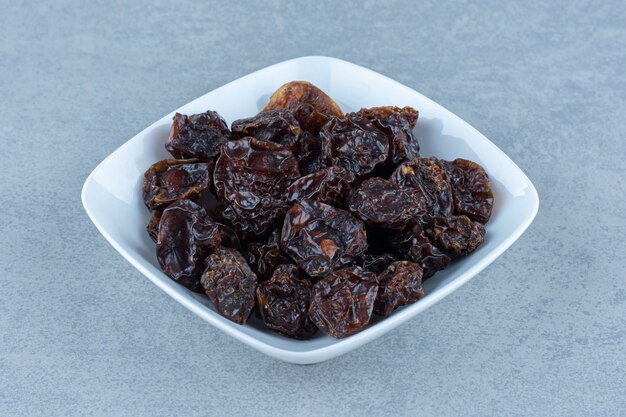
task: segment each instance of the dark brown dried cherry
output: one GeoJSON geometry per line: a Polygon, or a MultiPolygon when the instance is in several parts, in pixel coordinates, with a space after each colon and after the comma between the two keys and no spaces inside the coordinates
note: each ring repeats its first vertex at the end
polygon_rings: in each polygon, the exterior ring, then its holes
{"type": "Polygon", "coordinates": [[[485,224],[489,221],[493,207],[494,200],[493,195],[492,186],[488,176],[483,167],[477,163],[463,159],[458,159],[444,164],[450,182],[452,187],[453,195],[454,210],[455,214],[462,214],[467,216],[473,220],[485,224]]]}
{"type": "Polygon", "coordinates": [[[319,133],[322,141],[322,151],[325,161],[329,165],[341,166],[352,172],[357,176],[362,176],[372,173],[377,166],[383,166],[388,157],[389,149],[389,140],[386,134],[380,130],[372,123],[366,119],[359,117],[354,116],[341,119],[334,118],[326,124],[319,133]]]}
{"type": "Polygon", "coordinates": [[[410,229],[399,234],[392,236],[388,244],[394,249],[404,258],[417,263],[423,268],[423,279],[433,276],[436,272],[447,268],[451,260],[451,258],[433,245],[427,237],[423,229],[419,226],[415,226],[410,229]]]}
{"type": "Polygon", "coordinates": [[[202,270],[202,263],[209,252],[234,239],[228,236],[228,228],[212,220],[203,208],[189,200],[181,200],[167,207],[163,212],[159,223],[159,227],[156,252],[158,261],[163,271],[171,278],[192,290],[197,290],[202,270]]]}
{"type": "Polygon", "coordinates": [[[302,276],[297,266],[290,264],[284,264],[277,267],[270,279],[259,284],[256,291],[257,302],[261,317],[267,327],[286,336],[298,339],[308,339],[317,331],[317,327],[310,321],[308,313],[312,288],[311,282],[302,276]]]}
{"type": "Polygon", "coordinates": [[[310,277],[324,277],[333,270],[352,263],[362,257],[367,247],[367,238],[364,224],[348,212],[320,202],[309,200],[304,200],[296,204],[287,212],[284,222],[281,237],[281,246],[284,252],[289,255],[310,277]]]}
{"type": "Polygon", "coordinates": [[[379,315],[388,316],[397,308],[405,305],[412,304],[424,296],[425,292],[422,286],[422,280],[423,272],[421,267],[416,263],[405,261],[397,261],[388,266],[377,278],[379,286],[374,308],[374,312],[379,315]]]}
{"type": "Polygon", "coordinates": [[[359,187],[352,194],[349,201],[349,208],[352,213],[368,224],[395,230],[404,230],[414,224],[423,222],[423,218],[428,212],[427,201],[420,190],[401,186],[393,182],[377,177],[364,180],[359,187]]]}
{"type": "Polygon", "coordinates": [[[253,117],[237,120],[232,123],[231,128],[232,134],[234,139],[240,139],[249,136],[261,140],[277,143],[290,149],[294,154],[298,152],[302,135],[302,129],[290,110],[286,109],[277,109],[260,113],[253,117]]]}
{"type": "Polygon", "coordinates": [[[426,230],[427,235],[434,244],[440,248],[457,256],[465,256],[472,252],[483,243],[485,232],[484,226],[481,223],[472,221],[465,215],[455,215],[446,217],[438,217],[433,219],[426,230]]]}
{"type": "Polygon", "coordinates": [[[226,142],[231,139],[231,134],[225,121],[216,111],[207,111],[206,112],[189,116],[176,113],[174,117],[171,132],[165,147],[175,159],[194,158],[205,160],[211,159],[220,152],[221,146],[226,142]]]}
{"type": "Polygon", "coordinates": [[[143,189],[143,199],[145,204],[149,210],[160,209],[180,199],[185,199],[198,200],[201,193],[209,188],[211,183],[213,166],[213,162],[201,162],[195,159],[183,160],[169,159],[160,161],[152,165],[144,174],[143,189]]]}
{"type": "MultiPolygon", "coordinates": [[[[418,112],[414,109],[410,107],[401,108],[390,106],[385,106],[364,109],[353,113],[370,121],[388,136],[390,145],[389,156],[387,163],[390,167],[394,168],[402,162],[411,160],[419,155],[419,143],[413,132],[415,126],[418,118],[418,112]]],[[[347,117],[351,117],[350,113],[347,117]]]]}
{"type": "Polygon", "coordinates": [[[350,183],[356,180],[353,173],[341,167],[328,167],[308,175],[301,177],[293,182],[287,190],[287,200],[292,203],[306,199],[316,200],[331,205],[340,205],[350,192],[350,183]]]}
{"type": "Polygon", "coordinates": [[[237,250],[228,248],[220,248],[207,257],[205,264],[206,268],[201,278],[202,285],[208,297],[221,315],[238,324],[244,324],[255,306],[255,292],[257,284],[257,278],[248,265],[243,257],[237,250]]]}
{"type": "Polygon", "coordinates": [[[314,285],[309,314],[312,321],[329,335],[335,338],[343,338],[359,332],[366,327],[371,318],[378,289],[378,285],[375,274],[367,271],[357,266],[352,266],[335,271],[314,285]]]}
{"type": "Polygon", "coordinates": [[[441,162],[435,158],[422,158],[418,157],[397,167],[390,179],[392,181],[402,186],[413,188],[420,190],[427,199],[429,208],[428,215],[423,218],[426,222],[436,216],[447,216],[452,214],[452,188],[448,180],[447,174],[441,162]]]}
{"type": "Polygon", "coordinates": [[[298,164],[291,151],[281,145],[248,137],[226,143],[216,163],[214,180],[217,196],[226,205],[221,213],[244,238],[259,236],[271,230],[281,219],[289,207],[284,197],[287,186],[294,180],[299,177],[298,164]]]}

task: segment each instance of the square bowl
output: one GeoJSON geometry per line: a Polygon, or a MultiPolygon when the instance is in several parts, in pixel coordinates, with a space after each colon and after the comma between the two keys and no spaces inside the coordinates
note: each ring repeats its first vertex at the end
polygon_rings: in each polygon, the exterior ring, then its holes
{"type": "Polygon", "coordinates": [[[82,190],[82,202],[87,213],[97,228],[116,250],[151,281],[184,306],[217,328],[256,349],[280,360],[300,364],[316,363],[341,355],[379,337],[415,316],[460,287],[491,263],[518,239],[535,217],[539,203],[535,187],[509,157],[470,125],[443,107],[410,88],[368,69],[339,59],[313,56],[289,60],[257,71],[205,94],[162,118],[125,143],[98,165],[86,180],[82,190]],[[495,203],[483,245],[470,255],[457,261],[425,282],[426,295],[416,303],[399,309],[385,319],[375,318],[368,328],[352,336],[339,340],[323,335],[304,341],[289,339],[270,331],[253,316],[246,325],[240,326],[220,316],[206,297],[192,292],[168,278],[160,269],[155,254],[155,246],[144,229],[150,217],[141,197],[143,173],[153,163],[169,156],[164,148],[174,113],[193,114],[215,109],[230,124],[233,120],[254,115],[264,107],[272,93],[281,85],[292,80],[307,80],[318,86],[337,102],[345,112],[381,105],[411,106],[419,110],[420,116],[415,131],[420,142],[422,155],[447,159],[464,158],[479,162],[490,176],[494,191],[495,203]]]}

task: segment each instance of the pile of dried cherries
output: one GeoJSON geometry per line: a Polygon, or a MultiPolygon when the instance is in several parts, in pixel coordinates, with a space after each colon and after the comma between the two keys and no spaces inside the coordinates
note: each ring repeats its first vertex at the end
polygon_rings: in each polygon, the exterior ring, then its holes
{"type": "Polygon", "coordinates": [[[308,82],[289,82],[278,89],[260,114],[233,122],[230,128],[214,110],[194,115],[175,114],[166,149],[175,158],[157,162],[144,173],[143,198],[152,215],[146,230],[156,243],[156,255],[163,272],[187,289],[205,294],[223,317],[243,325],[253,313],[262,319],[267,327],[288,337],[307,340],[320,330],[337,339],[357,333],[367,326],[373,314],[388,316],[398,307],[416,302],[425,295],[421,282],[449,265],[452,259],[470,254],[482,243],[494,200],[489,176],[478,163],[461,159],[447,161],[419,156],[419,144],[413,132],[419,113],[411,107],[374,107],[345,115],[336,103],[322,91],[308,82]]]}

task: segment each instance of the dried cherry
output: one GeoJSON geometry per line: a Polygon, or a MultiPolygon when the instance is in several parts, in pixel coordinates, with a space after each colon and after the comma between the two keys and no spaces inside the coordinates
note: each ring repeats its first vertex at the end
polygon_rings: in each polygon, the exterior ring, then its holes
{"type": "Polygon", "coordinates": [[[188,199],[197,200],[202,192],[208,189],[211,183],[211,174],[213,166],[212,162],[201,162],[195,159],[183,160],[170,159],[160,161],[152,165],[144,174],[143,189],[143,199],[145,204],[149,210],[159,209],[181,199],[188,199]]]}
{"type": "Polygon", "coordinates": [[[289,207],[284,198],[287,186],[294,180],[299,177],[298,164],[291,151],[281,145],[252,138],[244,138],[226,143],[220,156],[217,161],[214,173],[214,180],[217,196],[226,205],[220,214],[229,221],[237,231],[245,237],[259,236],[267,232],[279,222],[289,207]]]}
{"type": "Polygon", "coordinates": [[[414,188],[402,187],[397,184],[378,177],[374,177],[363,181],[358,189],[353,192],[349,201],[349,208],[351,212],[368,224],[395,230],[403,230],[416,223],[421,223],[428,211],[427,202],[422,192],[414,188]]]}
{"type": "Polygon", "coordinates": [[[378,120],[385,119],[393,115],[399,116],[405,119],[408,123],[410,128],[413,129],[416,125],[418,119],[419,113],[417,110],[409,106],[406,106],[402,108],[394,106],[377,106],[379,107],[366,108],[362,108],[357,112],[348,114],[347,116],[354,114],[370,120],[378,120]]]}
{"type": "Polygon", "coordinates": [[[372,173],[377,166],[383,166],[388,157],[389,149],[389,140],[386,134],[380,130],[372,123],[364,118],[354,116],[343,119],[334,118],[321,128],[320,135],[322,142],[322,151],[325,161],[329,165],[341,166],[352,172],[357,176],[362,176],[372,173]]]}
{"type": "Polygon", "coordinates": [[[284,264],[277,267],[270,279],[259,284],[256,291],[257,302],[261,317],[267,327],[286,336],[298,339],[308,339],[318,330],[309,318],[308,311],[310,304],[312,285],[310,281],[302,277],[297,266],[290,264],[284,264]]]}
{"type": "Polygon", "coordinates": [[[356,180],[353,173],[341,167],[328,167],[311,174],[301,177],[293,182],[287,189],[287,200],[292,203],[306,199],[316,200],[331,205],[337,205],[341,203],[350,192],[350,183],[356,180]]]}
{"type": "Polygon", "coordinates": [[[207,258],[205,263],[206,267],[201,279],[201,283],[208,297],[215,306],[219,314],[238,324],[244,324],[255,306],[255,292],[257,285],[257,278],[248,265],[243,257],[237,250],[228,248],[219,248],[207,258]]]}
{"type": "Polygon", "coordinates": [[[367,326],[371,318],[378,289],[378,285],[375,274],[367,271],[357,266],[351,266],[334,272],[318,282],[314,285],[309,312],[310,318],[318,327],[334,338],[342,338],[357,333],[367,326]]]}
{"type": "Polygon", "coordinates": [[[281,247],[310,277],[322,277],[328,274],[334,269],[347,265],[361,258],[367,247],[367,238],[364,224],[348,212],[317,201],[305,200],[295,204],[287,213],[284,222],[281,237],[281,247]]]}
{"type": "Polygon", "coordinates": [[[482,166],[475,162],[463,159],[457,159],[450,162],[446,162],[444,166],[451,184],[453,193],[454,210],[455,214],[463,214],[475,221],[486,224],[490,218],[494,201],[491,183],[487,174],[482,166]]]}
{"type": "Polygon", "coordinates": [[[426,232],[430,239],[436,246],[457,256],[464,256],[474,251],[477,247],[481,245],[484,239],[485,229],[481,223],[473,221],[464,215],[454,215],[446,217],[437,217],[433,219],[426,230],[426,232]]]}
{"type": "Polygon", "coordinates": [[[231,134],[225,121],[216,111],[207,111],[203,113],[189,116],[176,113],[174,117],[171,132],[165,147],[175,159],[192,158],[207,160],[211,159],[220,152],[221,146],[226,142],[231,139],[231,134]]]}
{"type": "Polygon", "coordinates": [[[447,216],[452,214],[452,188],[448,180],[447,174],[441,162],[435,158],[422,158],[418,157],[397,167],[389,180],[403,186],[413,188],[420,190],[427,199],[429,208],[427,216],[423,216],[426,223],[433,217],[440,216],[447,216]]]}
{"type": "Polygon", "coordinates": [[[249,136],[261,140],[277,143],[290,149],[294,154],[298,152],[302,135],[302,130],[298,122],[291,111],[287,109],[277,109],[260,113],[253,117],[237,120],[232,123],[231,128],[232,134],[234,139],[240,139],[249,136]]]}
{"type": "Polygon", "coordinates": [[[379,315],[388,316],[397,308],[405,305],[412,304],[424,296],[425,291],[422,285],[423,270],[417,263],[406,261],[397,261],[388,266],[377,278],[379,286],[374,308],[374,312],[379,315]]]}
{"type": "Polygon", "coordinates": [[[370,120],[373,124],[386,134],[389,140],[390,149],[387,164],[393,168],[403,161],[407,161],[419,156],[419,143],[413,132],[415,126],[418,118],[418,112],[414,109],[410,107],[401,108],[390,106],[383,106],[366,109],[362,109],[358,112],[347,115],[347,117],[354,115],[370,120]]]}
{"type": "Polygon", "coordinates": [[[421,226],[415,226],[408,230],[392,237],[388,243],[393,248],[399,252],[403,258],[420,264],[423,270],[423,279],[433,276],[436,272],[447,268],[451,260],[451,258],[433,245],[427,237],[421,226]]]}
{"type": "Polygon", "coordinates": [[[163,271],[171,278],[192,290],[197,289],[199,282],[203,261],[210,251],[229,241],[228,229],[222,225],[211,220],[204,209],[192,201],[183,199],[169,206],[164,210],[159,223],[159,227],[156,252],[158,261],[163,271]]]}

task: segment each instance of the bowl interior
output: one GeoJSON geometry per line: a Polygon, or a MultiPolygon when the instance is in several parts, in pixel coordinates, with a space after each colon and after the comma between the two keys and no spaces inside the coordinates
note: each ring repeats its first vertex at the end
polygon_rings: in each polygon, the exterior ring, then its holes
{"type": "Polygon", "coordinates": [[[309,57],[284,62],[251,74],[217,89],[177,109],[179,113],[192,114],[212,109],[219,112],[229,124],[235,119],[255,115],[267,102],[270,94],[286,81],[307,80],[318,86],[327,93],[347,112],[379,105],[411,106],[419,110],[420,116],[415,132],[420,142],[422,155],[447,159],[464,158],[476,161],[484,166],[493,183],[495,202],[492,219],[487,225],[485,243],[470,256],[453,262],[451,266],[425,282],[427,295],[416,304],[400,309],[385,320],[377,319],[364,332],[339,341],[321,334],[309,341],[290,340],[268,330],[254,317],[245,327],[234,324],[218,315],[206,297],[191,292],[167,278],[160,270],[155,255],[155,247],[144,229],[150,217],[142,201],[140,189],[144,171],[154,162],[170,157],[164,148],[174,112],[164,117],[123,145],[98,166],[86,182],[83,192],[83,202],[88,213],[100,231],[122,255],[157,285],[188,308],[221,329],[247,343],[276,356],[290,352],[328,351],[333,347],[343,346],[338,351],[346,351],[378,336],[412,317],[463,284],[491,262],[516,240],[533,219],[538,207],[538,199],[534,187],[518,167],[499,149],[467,123],[434,102],[411,89],[370,70],[336,59],[320,57],[309,57]]]}

